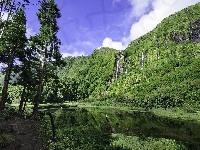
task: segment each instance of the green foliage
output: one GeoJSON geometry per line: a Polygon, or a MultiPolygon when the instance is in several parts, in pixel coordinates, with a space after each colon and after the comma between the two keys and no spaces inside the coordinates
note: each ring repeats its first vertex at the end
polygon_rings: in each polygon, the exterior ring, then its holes
{"type": "Polygon", "coordinates": [[[6,102],[11,103],[18,104],[21,98],[22,88],[22,86],[9,86],[8,91],[8,101],[6,102]]]}
{"type": "MultiPolygon", "coordinates": [[[[200,92],[199,91],[200,87],[199,86],[199,81],[200,83],[199,76],[200,76],[198,67],[200,63],[199,59],[193,59],[193,63],[184,62],[185,59],[177,61],[176,59],[172,59],[166,63],[166,60],[161,60],[159,64],[163,64],[154,69],[146,68],[142,71],[144,75],[139,84],[135,84],[132,82],[122,82],[128,80],[128,77],[122,78],[117,82],[119,83],[115,89],[122,88],[120,95],[128,95],[126,96],[133,100],[133,104],[144,107],[148,108],[157,107],[171,107],[180,106],[184,103],[195,103],[199,101],[200,92]],[[132,83],[133,85],[132,87],[126,88],[128,83],[132,83]],[[181,62],[182,64],[178,63],[181,62]]],[[[114,90],[110,87],[109,95],[114,90]]],[[[115,98],[118,93],[116,92],[115,98]]],[[[136,78],[132,79],[135,80],[136,78]]]]}
{"type": "MultiPolygon", "coordinates": [[[[12,56],[12,62],[14,58],[19,58],[20,56],[20,52],[24,50],[27,39],[25,35],[26,31],[26,18],[23,7],[22,9],[21,7],[13,16],[11,21],[10,19],[8,22],[7,28],[6,26],[4,33],[1,38],[0,43],[0,54],[1,52],[0,58],[0,62],[3,63],[7,64],[10,63],[9,61],[11,54],[12,56]]],[[[13,61],[12,63],[14,63],[13,61]]]]}
{"type": "MultiPolygon", "coordinates": [[[[26,45],[27,38],[26,37],[26,18],[24,10],[23,6],[22,8],[17,9],[15,13],[12,16],[12,20],[8,20],[1,22],[5,25],[4,26],[1,31],[5,34],[1,34],[0,47],[0,62],[6,64],[7,66],[5,70],[4,84],[3,85],[1,101],[0,107],[0,111],[2,111],[8,98],[8,89],[9,81],[11,76],[11,72],[13,69],[15,63],[14,62],[15,59],[19,59],[20,57],[24,57],[20,54],[23,52],[26,45]]],[[[4,4],[0,5],[3,6],[3,5],[4,4]]]]}
{"type": "Polygon", "coordinates": [[[101,95],[103,95],[105,90],[106,90],[110,83],[113,76],[115,61],[115,56],[117,53],[117,51],[113,49],[106,48],[102,48],[98,50],[95,50],[93,54],[91,56],[72,58],[74,57],[69,57],[65,58],[66,63],[66,67],[60,69],[58,77],[59,76],[60,77],[63,89],[68,97],[66,97],[66,100],[78,100],[88,98],[90,95],[90,98],[95,97],[95,99],[98,94],[100,99],[101,95]],[[69,89],[74,89],[70,91],[69,89]]]}

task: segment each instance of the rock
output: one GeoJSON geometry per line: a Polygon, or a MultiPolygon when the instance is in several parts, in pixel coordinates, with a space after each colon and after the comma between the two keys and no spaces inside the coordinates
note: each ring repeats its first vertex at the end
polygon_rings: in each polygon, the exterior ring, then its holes
{"type": "Polygon", "coordinates": [[[13,133],[17,131],[17,124],[10,124],[10,132],[13,133]]]}

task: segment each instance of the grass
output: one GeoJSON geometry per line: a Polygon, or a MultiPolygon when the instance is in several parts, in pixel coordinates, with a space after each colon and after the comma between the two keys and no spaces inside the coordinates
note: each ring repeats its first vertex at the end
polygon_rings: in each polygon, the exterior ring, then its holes
{"type": "Polygon", "coordinates": [[[150,137],[143,139],[140,138],[136,136],[128,136],[121,134],[112,134],[113,140],[111,143],[112,146],[113,144],[113,147],[120,147],[121,149],[130,150],[165,150],[183,150],[187,148],[183,145],[178,143],[174,140],[162,138],[154,138],[150,137]]]}
{"type": "Polygon", "coordinates": [[[152,112],[158,116],[162,117],[166,117],[171,118],[184,120],[189,121],[194,121],[198,123],[200,123],[200,111],[192,112],[191,113],[189,112],[183,111],[185,110],[178,108],[164,109],[158,108],[160,109],[154,109],[150,111],[152,112]]]}

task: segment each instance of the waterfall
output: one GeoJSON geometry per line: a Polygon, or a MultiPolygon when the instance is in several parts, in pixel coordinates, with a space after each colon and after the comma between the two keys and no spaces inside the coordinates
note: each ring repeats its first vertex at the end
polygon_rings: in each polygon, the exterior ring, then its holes
{"type": "Polygon", "coordinates": [[[121,55],[120,60],[124,59],[124,55],[121,55]]]}
{"type": "Polygon", "coordinates": [[[158,48],[160,48],[160,40],[157,40],[158,48]]]}
{"type": "Polygon", "coordinates": [[[116,74],[115,75],[117,81],[119,69],[119,60],[117,60],[116,69],[116,74]]]}
{"type": "Polygon", "coordinates": [[[143,69],[144,65],[144,52],[142,52],[141,65],[141,69],[143,69]]]}
{"type": "Polygon", "coordinates": [[[157,59],[160,59],[160,51],[158,51],[157,55],[157,59]]]}
{"type": "Polygon", "coordinates": [[[117,80],[119,77],[120,73],[123,73],[124,72],[122,64],[124,64],[120,62],[124,62],[124,55],[121,54],[119,58],[117,58],[116,66],[115,79],[117,80]]]}
{"type": "Polygon", "coordinates": [[[125,74],[128,73],[128,67],[126,67],[125,72],[125,74]]]}
{"type": "Polygon", "coordinates": [[[159,50],[161,46],[160,41],[160,39],[157,40],[158,44],[158,48],[157,59],[160,59],[160,51],[159,50]]]}

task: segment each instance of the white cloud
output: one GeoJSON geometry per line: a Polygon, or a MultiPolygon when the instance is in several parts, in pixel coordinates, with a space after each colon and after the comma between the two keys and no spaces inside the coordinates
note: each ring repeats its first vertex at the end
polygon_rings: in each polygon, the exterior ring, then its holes
{"type": "Polygon", "coordinates": [[[34,32],[33,28],[32,28],[28,26],[27,25],[26,31],[26,35],[29,39],[29,37],[35,35],[37,33],[35,32],[34,32]]]}
{"type": "Polygon", "coordinates": [[[89,47],[95,48],[94,44],[88,41],[82,41],[78,40],[77,42],[70,44],[62,45],[61,48],[61,55],[62,53],[63,57],[72,56],[76,57],[79,56],[85,56],[88,55],[84,52],[80,50],[82,49],[84,50],[87,49],[89,47]]]}
{"type": "Polygon", "coordinates": [[[86,55],[83,51],[79,52],[81,51],[75,51],[72,53],[66,53],[68,52],[61,53],[63,58],[70,56],[76,57],[79,56],[86,56],[86,55]]]}
{"type": "Polygon", "coordinates": [[[117,50],[121,50],[125,49],[125,48],[122,43],[122,42],[113,41],[112,39],[107,37],[107,38],[104,39],[102,43],[102,47],[108,47],[113,48],[117,50]]]}
{"type": "Polygon", "coordinates": [[[8,12],[2,11],[2,13],[0,17],[2,20],[7,20],[8,14],[8,12]]]}
{"type": "MultiPolygon", "coordinates": [[[[102,47],[105,45],[112,48],[115,47],[113,46],[118,47],[125,49],[125,47],[127,47],[130,42],[136,39],[154,29],[163,19],[176,12],[181,10],[182,9],[200,2],[200,0],[129,0],[130,3],[132,7],[132,11],[130,15],[130,16],[135,17],[140,17],[139,21],[135,23],[135,21],[132,25],[128,37],[124,37],[119,41],[114,41],[110,38],[105,38],[102,43],[102,47]],[[146,10],[150,5],[153,7],[152,11],[147,14],[144,14],[146,10]]],[[[125,18],[130,20],[130,17],[125,18]]]]}
{"type": "Polygon", "coordinates": [[[75,44],[79,45],[82,44],[80,45],[89,46],[93,46],[93,44],[91,42],[87,41],[83,41],[81,42],[79,41],[75,44]]]}
{"type": "Polygon", "coordinates": [[[145,14],[146,9],[147,9],[151,2],[151,0],[129,0],[130,5],[131,3],[132,8],[131,17],[140,17],[145,14]]]}

